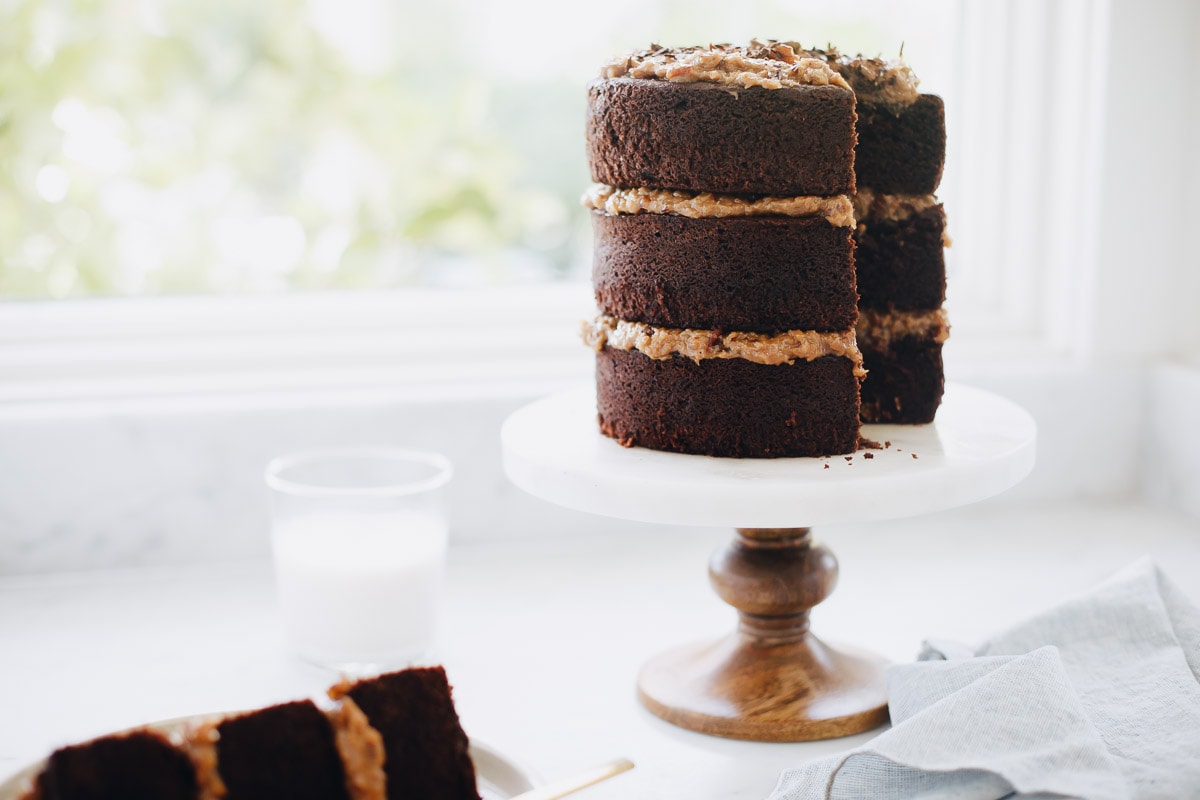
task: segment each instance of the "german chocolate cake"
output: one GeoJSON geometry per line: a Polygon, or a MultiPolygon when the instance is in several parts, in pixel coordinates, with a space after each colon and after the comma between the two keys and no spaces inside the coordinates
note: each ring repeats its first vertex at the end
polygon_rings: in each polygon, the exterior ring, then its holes
{"type": "Polygon", "coordinates": [[[600,316],[584,328],[584,340],[595,349],[598,416],[601,431],[624,445],[724,457],[818,456],[854,452],[859,441],[859,383],[865,373],[855,338],[857,292],[854,267],[855,97],[849,83],[825,59],[800,53],[788,44],[754,44],[749,47],[656,48],[615,59],[589,87],[586,145],[594,186],[584,199],[593,216],[594,243],[593,280],[600,316]]]}

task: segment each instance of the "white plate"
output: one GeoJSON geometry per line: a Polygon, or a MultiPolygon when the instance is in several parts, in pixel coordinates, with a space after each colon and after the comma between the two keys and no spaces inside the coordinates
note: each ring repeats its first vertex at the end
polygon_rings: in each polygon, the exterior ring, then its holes
{"type": "Polygon", "coordinates": [[[704,527],[790,527],[890,519],[929,513],[982,500],[1015,485],[1034,468],[1036,425],[1032,417],[1013,402],[985,391],[950,383],[934,423],[926,425],[865,425],[862,436],[888,446],[849,455],[818,458],[745,459],[715,458],[623,446],[598,432],[594,387],[589,385],[541,399],[514,412],[502,425],[501,436],[505,471],[515,485],[542,499],[577,510],[635,521],[704,527]]]}
{"type": "MultiPolygon", "coordinates": [[[[506,800],[528,790],[535,788],[535,778],[531,772],[486,745],[472,741],[470,745],[470,754],[476,769],[479,790],[484,800],[506,800]]],[[[43,768],[45,760],[41,759],[21,769],[0,784],[0,800],[16,800],[43,768]]],[[[163,721],[144,726],[169,734],[181,732],[187,725],[207,718],[211,715],[197,715],[163,721]]]]}

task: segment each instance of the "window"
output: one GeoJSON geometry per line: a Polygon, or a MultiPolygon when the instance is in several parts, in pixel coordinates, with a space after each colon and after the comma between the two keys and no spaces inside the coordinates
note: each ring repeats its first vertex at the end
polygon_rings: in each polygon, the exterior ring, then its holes
{"type": "Polygon", "coordinates": [[[14,401],[116,391],[113,379],[135,394],[168,383],[178,391],[262,383],[291,387],[328,378],[325,367],[391,380],[442,373],[455,361],[475,370],[479,342],[521,342],[492,352],[522,353],[574,371],[584,358],[571,321],[587,313],[588,221],[577,201],[587,182],[582,143],[584,86],[608,56],[655,40],[675,44],[772,36],[884,55],[904,54],[930,90],[947,100],[949,149],[941,195],[949,213],[951,346],[1022,342],[1067,346],[1089,312],[1086,285],[1094,265],[1109,4],[1084,0],[1009,3],[762,0],[733,4],[711,0],[620,0],[587,9],[553,0],[450,0],[434,5],[407,0],[273,0],[263,3],[138,0],[132,3],[7,0],[0,35],[0,396],[14,401]],[[433,330],[441,337],[437,370],[396,368],[416,351],[403,343],[433,330]],[[403,292],[314,293],[310,290],[395,290],[403,292]],[[137,297],[100,303],[82,298],[137,297]]]}

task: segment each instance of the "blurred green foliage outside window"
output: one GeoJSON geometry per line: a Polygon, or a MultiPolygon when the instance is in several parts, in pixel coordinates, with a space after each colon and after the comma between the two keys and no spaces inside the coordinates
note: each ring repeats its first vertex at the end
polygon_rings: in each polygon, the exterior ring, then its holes
{"type": "Polygon", "coordinates": [[[538,88],[537,129],[523,129],[531,100],[528,88],[489,81],[487,65],[468,45],[436,34],[452,28],[453,5],[405,19],[401,3],[288,0],[176,2],[165,0],[0,0],[0,297],[61,297],[82,295],[410,285],[543,278],[564,272],[577,257],[584,223],[575,209],[584,179],[580,142],[568,132],[569,147],[544,145],[564,127],[579,129],[580,96],[559,104],[554,83],[538,88]]]}
{"type": "Polygon", "coordinates": [[[0,0],[0,299],[509,283],[587,274],[588,220],[577,201],[588,181],[583,156],[584,86],[609,56],[656,42],[687,44],[771,36],[894,51],[902,22],[926,31],[930,19],[944,18],[948,0],[921,0],[921,16],[879,0],[615,0],[594,7],[546,0],[0,0]]]}

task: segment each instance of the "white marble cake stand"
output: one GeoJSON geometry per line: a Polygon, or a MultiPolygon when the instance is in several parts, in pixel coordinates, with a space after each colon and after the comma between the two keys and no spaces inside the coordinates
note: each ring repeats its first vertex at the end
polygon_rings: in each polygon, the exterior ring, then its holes
{"type": "Polygon", "coordinates": [[[717,642],[676,648],[645,664],[638,681],[639,697],[648,709],[669,722],[704,733],[760,741],[796,741],[830,738],[867,730],[887,721],[881,659],[870,654],[833,649],[808,632],[809,610],[828,596],[836,583],[837,563],[830,551],[812,542],[808,525],[890,519],[937,511],[982,500],[1015,485],[1031,471],[1035,457],[1036,425],[1028,413],[1012,402],[982,390],[950,384],[934,424],[918,426],[864,425],[863,437],[882,446],[846,456],[780,459],[724,459],[622,447],[598,432],[593,388],[588,386],[533,402],[508,417],[501,432],[504,466],[511,481],[533,495],[570,508],[623,519],[679,525],[736,527],[739,536],[711,560],[710,577],[719,597],[739,610],[739,631],[717,642]]]}

